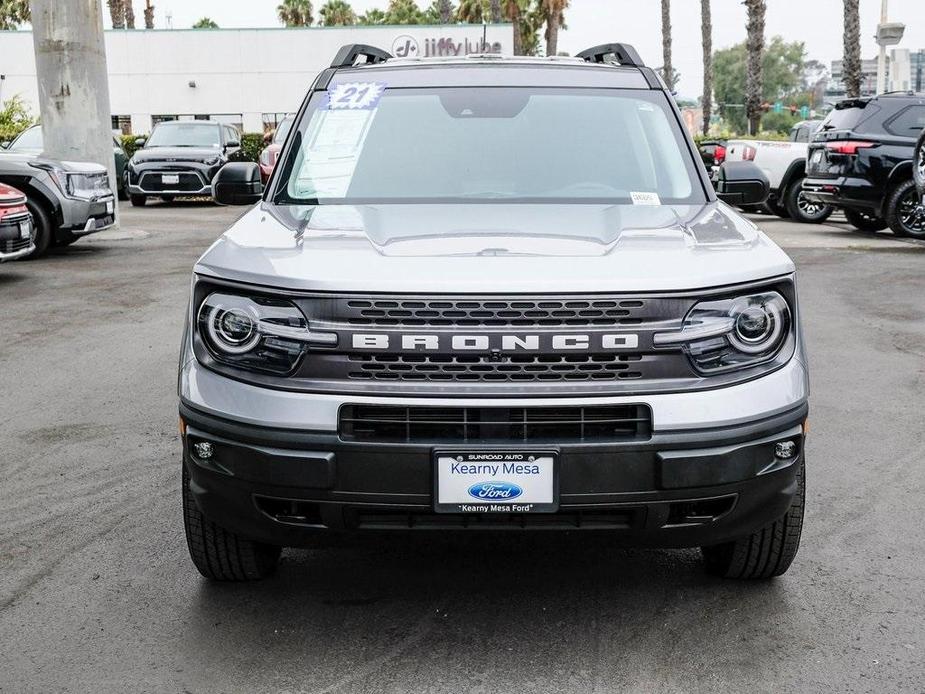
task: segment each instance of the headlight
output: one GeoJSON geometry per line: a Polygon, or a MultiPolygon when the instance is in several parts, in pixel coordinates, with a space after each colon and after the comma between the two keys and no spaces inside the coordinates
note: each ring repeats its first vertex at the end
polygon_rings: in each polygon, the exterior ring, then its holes
{"type": "Polygon", "coordinates": [[[112,195],[109,185],[108,173],[104,172],[94,173],[72,172],[43,162],[32,162],[31,166],[47,171],[65,196],[69,198],[85,200],[93,200],[112,195]]]}
{"type": "Polygon", "coordinates": [[[758,365],[774,358],[792,331],[791,311],[784,297],[774,290],[734,298],[697,303],[689,312],[680,331],[654,335],[655,347],[681,347],[688,355],[697,370],[705,374],[719,373],[758,365]]]}
{"type": "Polygon", "coordinates": [[[269,297],[250,297],[217,292],[209,295],[199,309],[197,322],[199,335],[217,361],[241,368],[283,374],[290,373],[311,344],[334,346],[337,342],[337,334],[312,332],[304,316],[295,305],[288,301],[269,297]]]}

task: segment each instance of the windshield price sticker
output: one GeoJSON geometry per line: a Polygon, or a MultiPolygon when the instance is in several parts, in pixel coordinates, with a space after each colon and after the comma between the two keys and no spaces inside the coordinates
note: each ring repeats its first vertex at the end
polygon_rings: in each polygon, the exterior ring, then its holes
{"type": "Polygon", "coordinates": [[[631,198],[634,205],[660,205],[660,199],[657,193],[651,192],[630,192],[631,198]]]}
{"type": "Polygon", "coordinates": [[[332,85],[328,91],[329,101],[328,110],[370,110],[376,107],[387,85],[381,82],[351,82],[332,85]]]}

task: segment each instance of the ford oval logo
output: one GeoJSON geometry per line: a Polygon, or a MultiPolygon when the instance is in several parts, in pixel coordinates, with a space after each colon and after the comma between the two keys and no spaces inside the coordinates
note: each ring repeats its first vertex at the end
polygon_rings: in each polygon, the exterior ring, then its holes
{"type": "Polygon", "coordinates": [[[523,494],[522,488],[516,484],[500,481],[478,482],[469,487],[468,494],[475,499],[482,501],[505,501],[515,499],[523,494]]]}

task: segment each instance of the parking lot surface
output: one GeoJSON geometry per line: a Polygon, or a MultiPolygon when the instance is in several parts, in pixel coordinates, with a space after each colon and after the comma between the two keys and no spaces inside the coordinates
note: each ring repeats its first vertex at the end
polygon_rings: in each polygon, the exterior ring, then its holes
{"type": "Polygon", "coordinates": [[[705,576],[697,552],[624,550],[585,535],[400,538],[285,553],[278,576],[257,585],[216,585],[202,580],[188,560],[180,514],[180,446],[177,431],[176,362],[192,263],[241,211],[192,202],[123,209],[122,229],[79,242],[40,261],[4,264],[0,277],[0,692],[459,692],[756,691],[925,692],[925,528],[922,523],[925,475],[925,245],[851,231],[846,225],[802,226],[769,217],[754,217],[795,259],[813,376],[808,454],[807,515],[802,548],[788,575],[767,583],[735,583],[705,576]]]}

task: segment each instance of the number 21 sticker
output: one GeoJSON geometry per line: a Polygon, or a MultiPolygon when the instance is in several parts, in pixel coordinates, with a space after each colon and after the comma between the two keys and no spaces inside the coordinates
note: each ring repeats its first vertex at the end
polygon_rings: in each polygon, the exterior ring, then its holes
{"type": "Polygon", "coordinates": [[[346,109],[353,110],[370,110],[376,107],[386,87],[386,83],[376,82],[352,82],[332,85],[328,92],[330,110],[346,109]]]}

